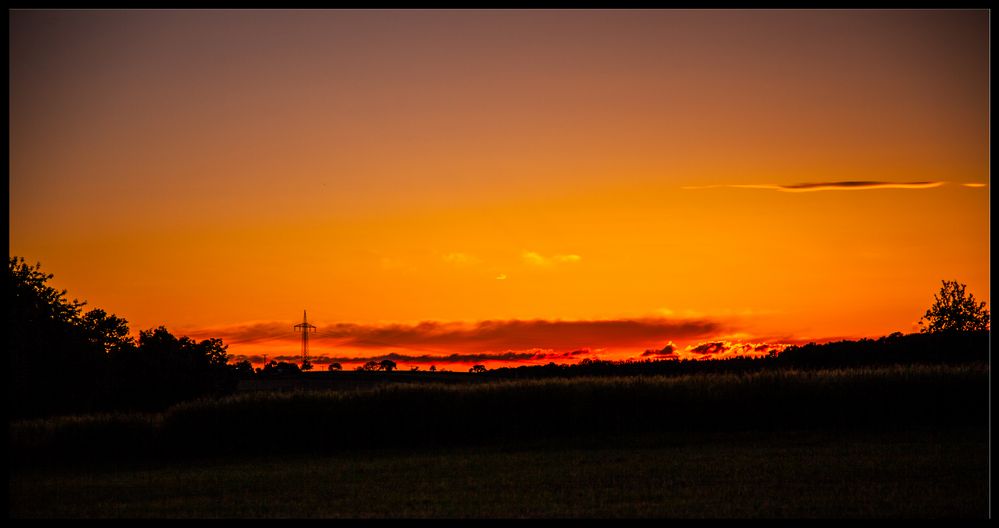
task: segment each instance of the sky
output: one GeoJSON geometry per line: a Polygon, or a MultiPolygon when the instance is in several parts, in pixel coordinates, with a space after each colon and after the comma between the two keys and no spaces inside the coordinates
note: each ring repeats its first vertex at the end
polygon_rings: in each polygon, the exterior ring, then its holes
{"type": "Polygon", "coordinates": [[[233,358],[298,360],[303,311],[315,328],[309,351],[318,369],[335,360],[347,367],[387,356],[403,367],[463,369],[599,359],[698,358],[767,353],[787,345],[912,332],[944,280],[957,280],[990,306],[989,11],[971,10],[12,10],[9,27],[9,253],[40,264],[69,295],[127,319],[133,333],[163,325],[176,335],[223,338],[233,358]]]}

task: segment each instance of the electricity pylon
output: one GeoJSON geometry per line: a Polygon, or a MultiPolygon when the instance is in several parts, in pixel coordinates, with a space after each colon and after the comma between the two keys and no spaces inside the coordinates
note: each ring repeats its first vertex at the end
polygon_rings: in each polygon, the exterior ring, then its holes
{"type": "Polygon", "coordinates": [[[294,330],[301,330],[302,334],[302,365],[305,366],[308,362],[308,350],[309,332],[316,332],[316,327],[308,323],[307,320],[306,311],[303,309],[303,322],[294,326],[294,330]]]}

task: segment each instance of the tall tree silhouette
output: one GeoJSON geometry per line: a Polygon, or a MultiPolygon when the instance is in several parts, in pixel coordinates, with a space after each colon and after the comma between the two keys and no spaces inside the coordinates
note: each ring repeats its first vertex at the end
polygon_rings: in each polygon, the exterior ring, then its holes
{"type": "Polygon", "coordinates": [[[977,302],[972,294],[966,292],[966,285],[953,281],[943,280],[939,294],[934,294],[934,302],[919,322],[922,332],[929,333],[948,331],[965,331],[988,330],[990,326],[990,315],[985,302],[977,302]]]}
{"type": "Polygon", "coordinates": [[[42,272],[40,262],[29,266],[22,257],[11,256],[9,260],[7,283],[8,316],[7,320],[8,390],[11,417],[21,417],[74,412],[89,410],[99,399],[104,386],[105,355],[108,347],[128,346],[126,321],[99,311],[83,316],[81,312],[86,303],[66,298],[66,290],[57,290],[47,283],[54,275],[42,272]]]}
{"type": "Polygon", "coordinates": [[[131,337],[126,320],[98,308],[83,313],[84,302],[66,299],[66,290],[57,290],[47,283],[54,275],[42,272],[40,264],[28,265],[22,257],[10,257],[7,278],[8,317],[7,321],[8,391],[11,418],[21,418],[104,410],[157,409],[186,399],[234,391],[237,375],[236,367],[228,365],[226,347],[220,339],[208,339],[197,342],[186,337],[176,338],[163,327],[140,332],[138,342],[131,337]]]}

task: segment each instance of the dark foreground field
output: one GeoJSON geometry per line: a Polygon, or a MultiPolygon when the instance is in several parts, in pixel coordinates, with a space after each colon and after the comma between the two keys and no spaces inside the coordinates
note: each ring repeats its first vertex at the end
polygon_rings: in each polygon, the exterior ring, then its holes
{"type": "Polygon", "coordinates": [[[243,517],[315,518],[374,517],[502,518],[543,517],[780,518],[979,518],[987,517],[988,461],[987,435],[982,431],[950,431],[944,434],[923,431],[863,433],[776,432],[766,433],[657,434],[557,446],[552,444],[506,448],[496,446],[442,450],[376,450],[311,457],[271,457],[191,463],[129,465],[82,469],[19,470],[10,477],[10,515],[15,518],[148,517],[238,518],[243,517]]]}
{"type": "Polygon", "coordinates": [[[600,517],[986,518],[988,514],[988,364],[921,365],[801,371],[792,370],[669,376],[595,377],[460,384],[395,383],[365,390],[257,391],[176,405],[163,412],[74,416],[13,422],[9,431],[11,517],[600,517]]]}

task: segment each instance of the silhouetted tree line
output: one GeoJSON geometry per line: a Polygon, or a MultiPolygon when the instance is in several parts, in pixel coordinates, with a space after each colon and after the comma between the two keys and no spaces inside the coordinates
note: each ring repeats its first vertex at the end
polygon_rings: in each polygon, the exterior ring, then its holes
{"type": "Polygon", "coordinates": [[[918,333],[905,335],[897,332],[877,339],[866,338],[855,341],[846,340],[821,344],[812,343],[787,349],[775,359],[778,365],[802,368],[813,367],[842,367],[901,364],[957,364],[989,361],[989,331],[985,330],[930,333],[918,333]]]}
{"type": "Polygon", "coordinates": [[[574,365],[550,363],[542,366],[505,367],[486,371],[483,375],[498,378],[534,378],[627,375],[676,375],[702,373],[751,372],[766,369],[792,368],[797,370],[808,369],[841,368],[909,364],[959,364],[975,362],[987,362],[989,358],[989,330],[907,334],[896,333],[876,339],[845,340],[820,344],[812,343],[787,348],[782,353],[759,357],[738,357],[722,359],[655,359],[616,361],[586,359],[574,365]]]}
{"type": "MultiPolygon", "coordinates": [[[[373,361],[369,361],[362,365],[355,368],[356,371],[362,371],[366,372],[377,371],[382,371],[391,372],[397,368],[397,364],[391,360],[386,359],[379,362],[373,361]]],[[[335,363],[335,365],[339,365],[339,363],[335,363]]]]}
{"type": "MultiPolygon", "coordinates": [[[[297,364],[288,362],[271,360],[271,361],[255,371],[256,377],[263,378],[276,378],[281,377],[296,376],[302,373],[302,369],[297,364]]],[[[251,370],[250,375],[245,377],[253,377],[254,372],[251,370]]],[[[246,362],[248,366],[250,362],[246,362]]]]}
{"type": "Polygon", "coordinates": [[[141,331],[137,340],[130,336],[126,320],[98,308],[83,312],[86,302],[66,299],[66,290],[59,291],[46,284],[54,275],[41,272],[40,265],[30,266],[20,257],[10,257],[7,278],[8,316],[7,321],[9,411],[11,419],[112,410],[158,410],[178,402],[204,396],[234,392],[240,370],[229,364],[226,347],[220,339],[195,340],[174,336],[164,327],[141,331]]]}

